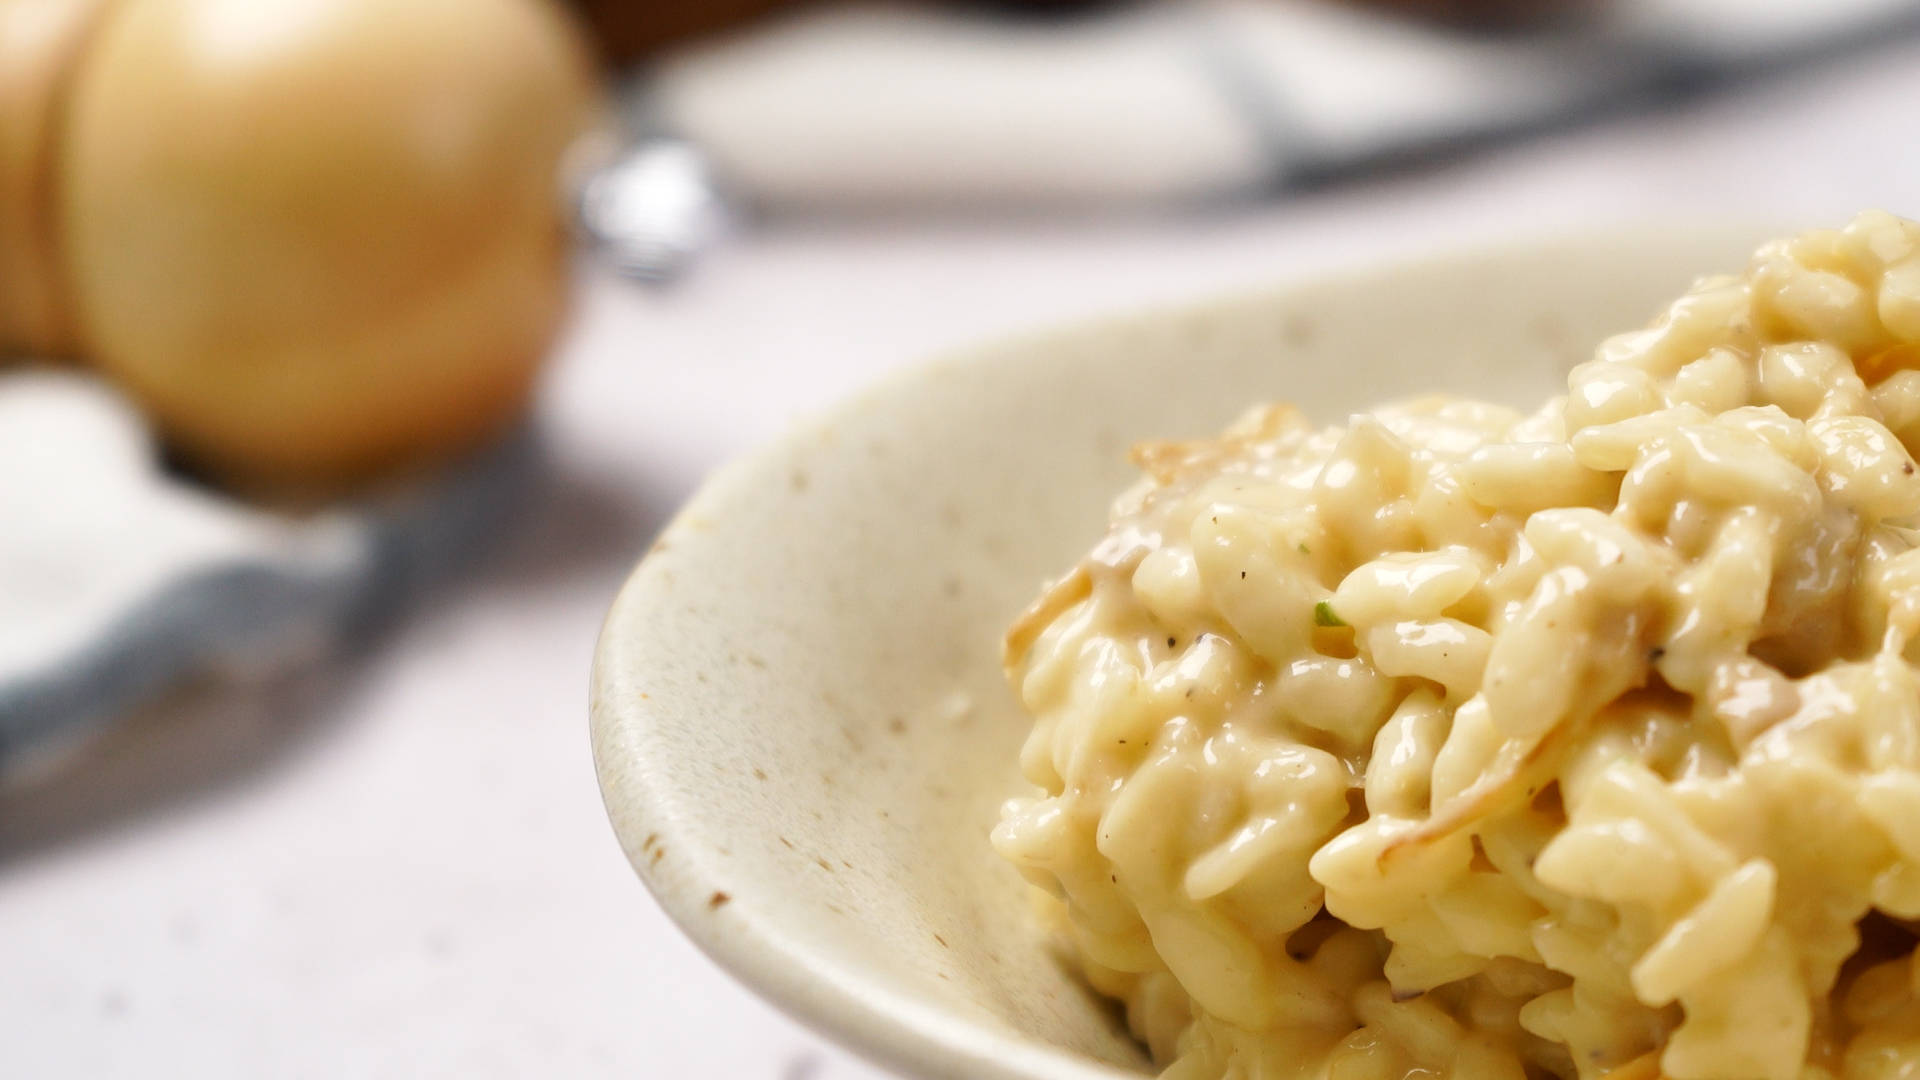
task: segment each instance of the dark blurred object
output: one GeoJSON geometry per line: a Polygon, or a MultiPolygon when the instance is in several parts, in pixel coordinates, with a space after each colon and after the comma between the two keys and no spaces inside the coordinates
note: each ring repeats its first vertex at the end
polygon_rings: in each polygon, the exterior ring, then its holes
{"type": "Polygon", "coordinates": [[[325,492],[381,474],[439,463],[496,437],[519,417],[564,306],[570,241],[563,161],[592,122],[599,93],[585,47],[558,0],[116,0],[91,19],[101,0],[0,0],[0,285],[15,295],[0,308],[0,345],[35,355],[72,355],[100,368],[139,401],[183,460],[243,486],[325,492]]]}
{"type": "Polygon", "coordinates": [[[1516,26],[1571,15],[1605,6],[1605,0],[1352,0],[1363,5],[1440,21],[1473,26],[1492,27],[1516,26]]]}
{"type": "MultiPolygon", "coordinates": [[[[606,59],[622,65],[647,56],[669,45],[731,29],[776,12],[815,5],[818,0],[569,0],[592,30],[606,59]]],[[[1107,6],[1093,0],[977,0],[948,6],[986,8],[1003,12],[1024,9],[1062,9],[1107,6]]]]}
{"type": "Polygon", "coordinates": [[[597,39],[601,51],[612,63],[626,63],[672,43],[720,31],[781,10],[799,6],[809,0],[600,0],[570,0],[597,39]]]}

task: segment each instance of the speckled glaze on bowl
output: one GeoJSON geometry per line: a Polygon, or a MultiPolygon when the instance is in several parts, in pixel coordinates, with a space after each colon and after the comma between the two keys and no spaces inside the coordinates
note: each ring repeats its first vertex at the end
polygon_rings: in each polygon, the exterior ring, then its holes
{"type": "Polygon", "coordinates": [[[1021,787],[1013,762],[1027,727],[998,671],[999,635],[1047,576],[1061,571],[1102,533],[1106,503],[1131,478],[1123,451],[1138,438],[1209,434],[1250,402],[1287,398],[1327,421],[1384,398],[1442,389],[1532,405],[1606,333],[1640,325],[1699,273],[1737,269],[1762,229],[1644,231],[1452,257],[1018,340],[926,367],[897,378],[717,475],[667,529],[616,598],[597,647],[591,711],[598,774],[615,830],[635,867],[668,913],[719,963],[782,1007],[905,1076],[965,1080],[1089,1080],[1141,1074],[1148,1066],[1113,1010],[1079,983],[1033,916],[1024,884],[986,843],[998,804],[1021,787]]]}

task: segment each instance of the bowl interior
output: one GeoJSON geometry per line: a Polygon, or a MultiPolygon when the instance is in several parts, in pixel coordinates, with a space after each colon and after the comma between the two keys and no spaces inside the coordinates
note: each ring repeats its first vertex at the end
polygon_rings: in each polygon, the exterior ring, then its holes
{"type": "Polygon", "coordinates": [[[608,618],[595,664],[593,717],[596,758],[613,823],[630,858],[666,910],[714,957],[778,1004],[913,1077],[1086,1078],[1144,1072],[1147,1063],[1112,1009],[1082,987],[1034,918],[1024,883],[987,846],[999,802],[1022,789],[1014,762],[1027,726],[997,668],[1000,633],[1049,575],[1061,572],[1102,533],[1107,502],[1132,476],[1123,454],[1139,438],[1209,434],[1251,402],[1287,398],[1326,422],[1383,399],[1438,389],[1533,405],[1605,334],[1641,325],[1698,273],[1737,270],[1759,229],[1651,231],[1432,261],[1011,342],[903,376],[717,476],[669,528],[623,589],[608,618]]]}

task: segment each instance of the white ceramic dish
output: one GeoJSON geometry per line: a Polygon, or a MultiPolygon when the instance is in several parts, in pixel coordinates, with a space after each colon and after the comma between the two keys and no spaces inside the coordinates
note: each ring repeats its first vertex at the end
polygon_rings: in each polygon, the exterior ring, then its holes
{"type": "Polygon", "coordinates": [[[1285,398],[1330,421],[1380,399],[1439,388],[1531,405],[1606,333],[1642,324],[1699,272],[1738,269],[1761,229],[1654,231],[1458,256],[1015,341],[908,373],[716,476],[665,532],[614,602],[597,651],[591,708],[595,755],[611,819],[629,857],[667,912],[717,961],[784,1008],[907,1076],[984,1080],[1090,1080],[1145,1072],[1147,1063],[1110,1008],[1077,982],[1031,917],[1023,883],[986,845],[999,802],[1019,789],[1014,754],[1028,726],[1000,680],[999,635],[1047,576],[1061,571],[1101,533],[1107,501],[1131,478],[1123,451],[1137,438],[1208,434],[1253,401],[1285,398]]]}

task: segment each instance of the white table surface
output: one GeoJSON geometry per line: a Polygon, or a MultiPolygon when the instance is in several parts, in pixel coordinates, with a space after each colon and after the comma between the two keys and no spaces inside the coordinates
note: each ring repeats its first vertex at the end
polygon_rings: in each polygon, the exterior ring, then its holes
{"type": "Polygon", "coordinates": [[[1699,216],[1835,221],[1868,204],[1920,215],[1920,42],[1890,48],[1650,115],[1624,116],[1462,162],[1431,166],[1201,219],[1007,224],[779,226],[740,238],[666,293],[590,277],[540,407],[553,439],[556,477],[544,500],[482,565],[356,655],[290,685],[200,690],[139,715],[65,774],[0,798],[0,1077],[520,1076],[871,1080],[880,1074],[779,1017],[681,941],[629,872],[600,813],[585,736],[585,674],[599,618],[632,558],[706,470],[889,370],[941,350],[1006,331],[1498,236],[1699,216]]]}

